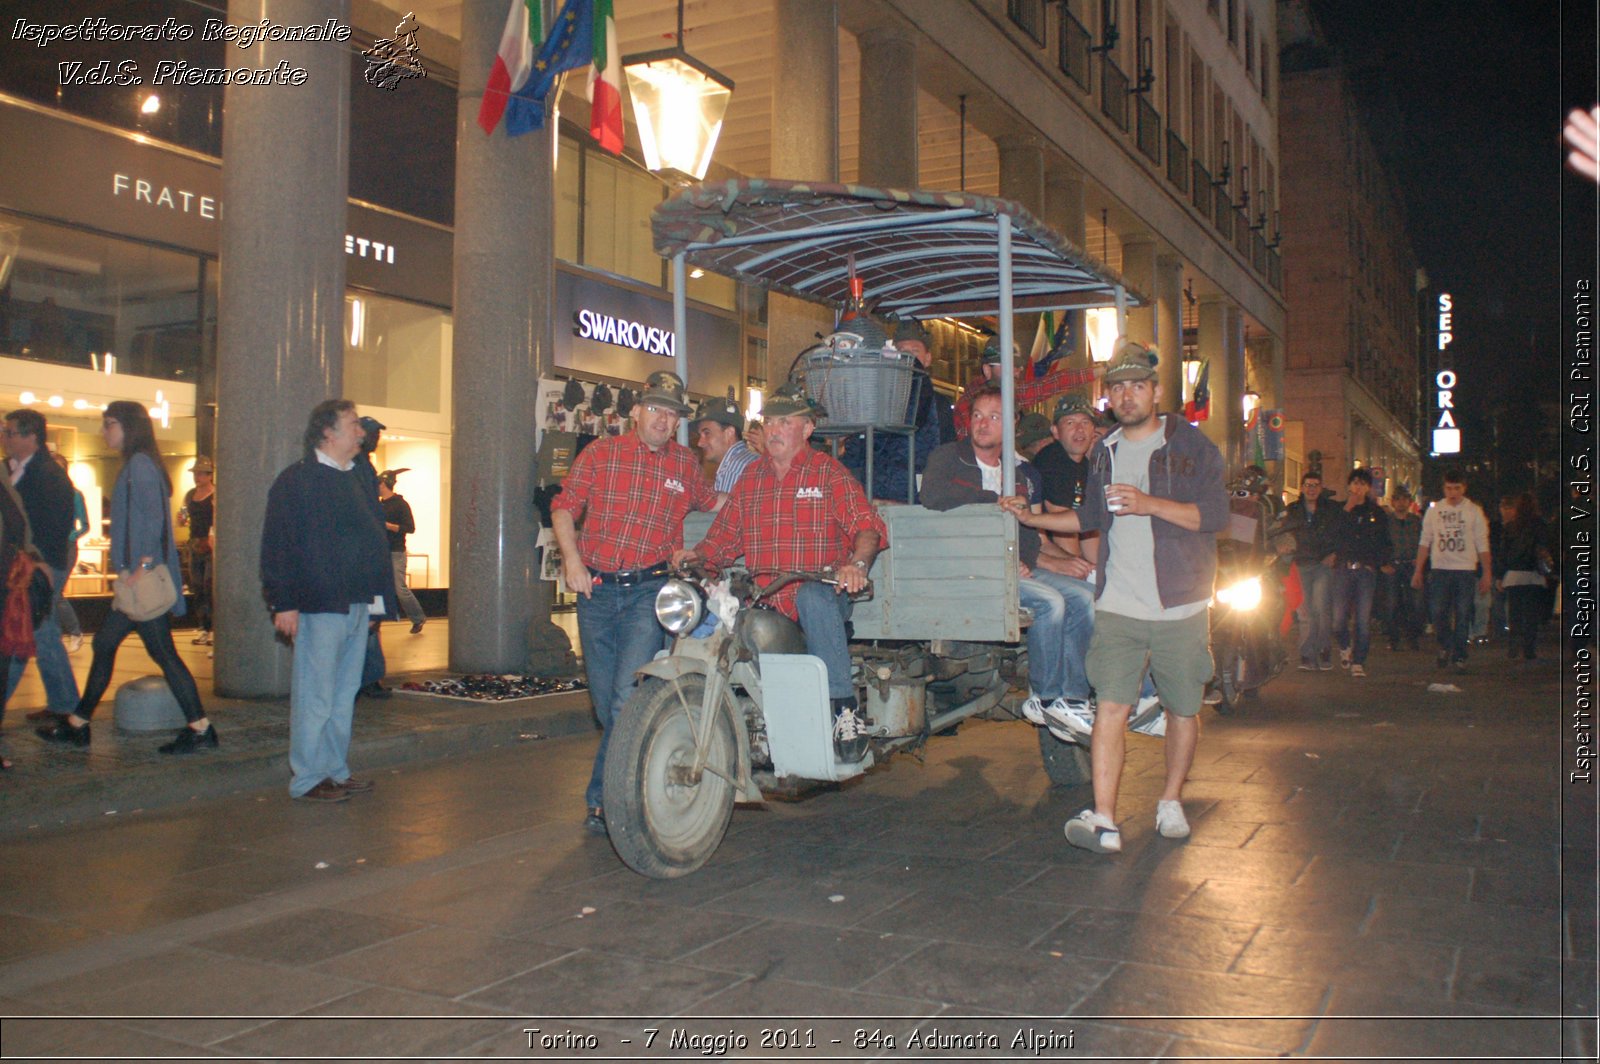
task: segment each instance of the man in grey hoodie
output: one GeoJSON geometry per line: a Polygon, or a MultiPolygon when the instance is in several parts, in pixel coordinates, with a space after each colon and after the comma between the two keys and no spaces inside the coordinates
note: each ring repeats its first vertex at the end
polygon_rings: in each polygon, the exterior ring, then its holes
{"type": "Polygon", "coordinates": [[[1062,532],[1100,531],[1103,539],[1096,576],[1096,623],[1086,665],[1100,702],[1092,734],[1091,757],[1095,804],[1066,822],[1068,843],[1096,852],[1119,852],[1122,845],[1114,814],[1126,749],[1125,730],[1147,666],[1168,712],[1165,788],[1157,804],[1156,827],[1167,838],[1189,835],[1180,794],[1195,753],[1204,685],[1214,672],[1209,646],[1208,609],[1216,572],[1216,533],[1227,526],[1228,510],[1223,461],[1217,447],[1180,417],[1156,413],[1161,397],[1154,350],[1124,340],[1103,377],[1118,427],[1093,448],[1084,505],[1079,510],[1037,514],[1016,498],[1001,502],[1026,525],[1062,532]]]}

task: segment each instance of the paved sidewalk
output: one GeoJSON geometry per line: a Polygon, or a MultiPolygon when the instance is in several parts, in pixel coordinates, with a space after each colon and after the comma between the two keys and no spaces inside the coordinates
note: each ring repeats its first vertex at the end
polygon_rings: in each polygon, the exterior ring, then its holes
{"type": "MultiPolygon", "coordinates": [[[[174,804],[288,785],[288,701],[225,699],[209,694],[213,665],[204,648],[191,645],[192,632],[177,632],[179,652],[195,676],[221,740],[220,749],[177,758],[160,755],[156,749],[172,732],[120,733],[113,725],[113,700],[118,685],[158,671],[134,636],[120,650],[113,682],[94,719],[89,752],[45,744],[32,733],[39,723],[26,720],[26,712],[46,704],[36,669],[31,666],[6,712],[0,746],[16,767],[0,777],[0,836],[54,828],[89,818],[149,811],[174,804]]],[[[352,743],[351,764],[370,770],[562,735],[589,734],[596,730],[586,692],[490,703],[418,696],[397,690],[390,699],[358,699],[352,743]]],[[[386,685],[443,675],[448,641],[448,620],[432,618],[419,636],[407,636],[405,624],[385,625],[384,644],[391,670],[386,685]]],[[[81,683],[90,661],[88,644],[72,658],[81,683]]]]}
{"type": "MultiPolygon", "coordinates": [[[[1160,742],[1134,737],[1122,799],[1125,853],[1101,858],[1066,846],[1060,825],[1088,799],[1086,788],[1051,789],[1039,765],[1034,729],[1018,722],[969,722],[918,760],[902,756],[853,785],[799,802],[739,808],[721,851],[700,873],[667,883],[639,878],[579,824],[593,735],[505,743],[376,771],[377,793],[327,808],[288,801],[280,779],[258,790],[14,836],[0,847],[0,1007],[7,1056],[556,1057],[658,1056],[693,1057],[750,1039],[730,1056],[761,1057],[760,1034],[815,1043],[788,1058],[1355,1059],[1594,1059],[1595,946],[1593,793],[1564,791],[1555,740],[1562,725],[1554,664],[1527,671],[1480,653],[1469,676],[1439,676],[1428,655],[1375,653],[1366,681],[1335,672],[1285,675],[1246,713],[1221,719],[1210,710],[1186,803],[1195,834],[1184,843],[1157,837],[1151,818],[1162,775],[1160,742]],[[1460,686],[1458,694],[1428,694],[1435,678],[1460,686]]],[[[363,711],[366,729],[412,710],[363,711]]]]}

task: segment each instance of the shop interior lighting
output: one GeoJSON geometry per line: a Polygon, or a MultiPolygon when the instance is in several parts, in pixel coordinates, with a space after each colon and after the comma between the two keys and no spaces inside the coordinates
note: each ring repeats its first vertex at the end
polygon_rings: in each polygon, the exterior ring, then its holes
{"type": "Polygon", "coordinates": [[[353,297],[348,300],[350,329],[349,338],[351,347],[361,348],[364,342],[365,312],[364,301],[358,297],[353,297]]]}
{"type": "Polygon", "coordinates": [[[38,401],[36,395],[31,391],[22,391],[19,396],[19,402],[25,406],[30,406],[38,401]]]}
{"type": "Polygon", "coordinates": [[[160,96],[153,92],[147,95],[142,102],[140,108],[141,115],[153,115],[159,112],[161,105],[160,96]]]}
{"type": "Polygon", "coordinates": [[[49,406],[53,408],[59,408],[63,406],[65,401],[63,397],[59,395],[51,395],[47,401],[49,406]]]}
{"type": "Polygon", "coordinates": [[[1261,401],[1260,395],[1253,391],[1246,391],[1242,398],[1243,417],[1245,422],[1249,422],[1253,413],[1260,407],[1261,401]]]}
{"type": "Polygon", "coordinates": [[[744,416],[747,421],[760,418],[763,405],[763,395],[761,389],[750,386],[747,390],[747,404],[744,416]]]}
{"type": "Polygon", "coordinates": [[[718,140],[734,86],[732,80],[689,55],[683,44],[684,0],[677,0],[677,31],[673,47],[623,57],[623,65],[647,169],[683,183],[703,180],[718,140]]]}

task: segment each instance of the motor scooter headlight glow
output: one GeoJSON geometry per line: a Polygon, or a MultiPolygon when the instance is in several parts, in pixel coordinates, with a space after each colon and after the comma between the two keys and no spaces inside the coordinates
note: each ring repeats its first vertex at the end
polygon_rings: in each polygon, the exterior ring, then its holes
{"type": "Polygon", "coordinates": [[[674,635],[681,635],[694,630],[699,623],[704,611],[704,604],[701,594],[695,586],[683,580],[675,579],[668,581],[658,592],[655,601],[655,614],[660,625],[674,635]]]}
{"type": "Polygon", "coordinates": [[[1247,611],[1255,609],[1262,600],[1262,585],[1259,577],[1251,577],[1235,583],[1226,588],[1219,590],[1216,594],[1217,601],[1238,611],[1247,611]]]}

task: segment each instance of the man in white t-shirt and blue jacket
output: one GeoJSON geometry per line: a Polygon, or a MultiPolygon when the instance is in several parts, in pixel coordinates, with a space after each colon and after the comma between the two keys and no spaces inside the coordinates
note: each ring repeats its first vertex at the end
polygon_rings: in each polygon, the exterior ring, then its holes
{"type": "Polygon", "coordinates": [[[1100,531],[1102,537],[1096,589],[1095,628],[1085,666],[1100,703],[1092,732],[1091,757],[1095,804],[1066,822],[1068,843],[1099,853],[1120,852],[1121,840],[1114,813],[1126,751],[1126,726],[1148,666],[1167,712],[1165,786],[1156,810],[1156,829],[1167,838],[1186,838],[1189,833],[1180,794],[1196,750],[1204,686],[1213,674],[1208,609],[1216,574],[1216,534],[1226,527],[1229,514],[1222,456],[1214,444],[1178,415],[1156,413],[1163,392],[1157,380],[1157,354],[1145,345],[1123,341],[1103,377],[1118,427],[1092,449],[1084,504],[1079,510],[1034,514],[1016,498],[1001,503],[1024,524],[1060,532],[1100,531]]]}
{"type": "Polygon", "coordinates": [[[1429,614],[1439,644],[1438,667],[1466,671],[1467,648],[1477,596],[1487,594],[1493,581],[1488,523],[1481,507],[1466,498],[1466,484],[1460,471],[1451,467],[1444,475],[1442,499],[1431,504],[1423,518],[1420,542],[1411,583],[1418,591],[1424,587],[1424,574],[1432,561],[1427,597],[1429,614]]]}

